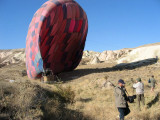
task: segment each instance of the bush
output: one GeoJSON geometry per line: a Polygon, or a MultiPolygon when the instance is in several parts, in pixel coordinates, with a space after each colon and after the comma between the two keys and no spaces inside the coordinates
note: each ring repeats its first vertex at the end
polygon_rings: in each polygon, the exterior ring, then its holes
{"type": "Polygon", "coordinates": [[[56,85],[57,91],[56,92],[59,96],[60,94],[60,98],[62,102],[72,104],[76,101],[74,101],[75,95],[74,91],[72,91],[70,86],[69,86],[65,88],[60,85],[56,85]]]}
{"type": "Polygon", "coordinates": [[[60,85],[56,85],[57,90],[53,90],[46,88],[43,87],[37,84],[33,84],[29,82],[25,82],[23,83],[10,83],[0,84],[0,118],[2,118],[1,115],[4,114],[8,116],[7,120],[8,119],[17,120],[35,120],[33,119],[40,120],[58,120],[75,119],[80,120],[84,119],[89,119],[89,117],[84,117],[83,114],[77,111],[67,109],[66,106],[68,104],[73,104],[74,102],[75,95],[74,91],[72,91],[71,87],[67,87],[65,88],[60,85]]]}

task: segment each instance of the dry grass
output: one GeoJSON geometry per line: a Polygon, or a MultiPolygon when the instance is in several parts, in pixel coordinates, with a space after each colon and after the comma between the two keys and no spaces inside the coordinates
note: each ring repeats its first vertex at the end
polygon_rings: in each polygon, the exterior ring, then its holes
{"type": "MultiPolygon", "coordinates": [[[[101,63],[96,65],[82,65],[78,67],[75,71],[64,73],[60,75],[61,79],[65,82],[59,85],[47,85],[35,82],[29,82],[27,77],[21,77],[21,71],[25,69],[24,65],[20,66],[5,67],[0,69],[0,86],[1,91],[0,96],[0,103],[5,107],[1,107],[0,110],[2,111],[3,115],[6,114],[11,117],[17,119],[43,119],[50,120],[48,119],[65,120],[82,120],[86,119],[99,120],[116,120],[119,113],[115,107],[114,98],[114,89],[104,84],[106,81],[105,77],[108,76],[108,81],[112,81],[115,85],[119,78],[124,79],[126,83],[126,87],[130,95],[134,94],[132,88],[132,83],[130,79],[133,78],[134,80],[140,76],[145,85],[145,99],[146,105],[152,101],[155,97],[155,94],[151,93],[148,84],[148,78],[153,74],[159,83],[160,82],[159,75],[160,68],[159,64],[155,64],[141,67],[139,68],[127,70],[114,70],[110,69],[114,64],[101,63]],[[8,80],[13,79],[16,81],[13,83],[9,83],[8,80]]],[[[149,107],[146,106],[141,109],[143,110],[137,113],[136,104],[137,103],[129,104],[131,112],[126,118],[128,120],[160,120],[159,104],[160,102],[159,99],[149,107]]],[[[156,92],[160,91],[158,85],[155,90],[156,92]]]]}
{"type": "MultiPolygon", "coordinates": [[[[76,94],[76,103],[73,105],[68,107],[73,110],[77,109],[81,111],[86,114],[91,116],[93,120],[113,120],[118,119],[117,117],[119,113],[115,107],[114,100],[114,89],[109,87],[103,87],[103,86],[105,82],[105,77],[108,76],[108,81],[112,81],[115,85],[116,84],[119,78],[123,79],[127,82],[126,87],[130,95],[135,94],[135,91],[133,94],[132,84],[133,84],[130,79],[132,78],[135,80],[139,77],[141,77],[145,85],[145,100],[146,104],[147,104],[153,100],[155,94],[151,93],[148,85],[148,81],[149,77],[153,74],[158,81],[159,83],[160,81],[159,76],[160,76],[158,72],[160,69],[157,64],[145,66],[138,68],[130,70],[115,71],[111,71],[105,72],[105,67],[112,67],[104,63],[101,64],[80,66],[79,67],[76,71],[67,73],[62,75],[63,80],[65,81],[65,78],[69,78],[72,79],[72,80],[62,85],[65,86],[70,85],[75,92],[76,94]],[[72,76],[69,74],[72,73],[72,76]],[[64,75],[65,77],[64,79],[63,77],[64,75]],[[85,71],[85,73],[82,72],[85,71]]],[[[130,115],[127,116],[126,119],[133,120],[140,120],[138,119],[146,120],[148,119],[153,120],[158,120],[160,112],[159,112],[158,108],[160,108],[160,104],[159,106],[160,101],[158,100],[157,102],[153,104],[151,108],[146,109],[147,107],[148,106],[144,106],[140,112],[137,112],[136,105],[136,103],[130,104],[129,104],[131,111],[130,115]]],[[[155,91],[159,91],[160,90],[157,86],[155,91]]]]}
{"type": "Polygon", "coordinates": [[[80,120],[84,119],[90,119],[89,117],[85,116],[80,112],[76,110],[71,110],[65,107],[68,105],[72,105],[74,102],[75,95],[73,91],[72,91],[70,87],[66,87],[64,88],[60,86],[62,85],[51,86],[40,83],[34,82],[32,82],[28,80],[24,80],[23,82],[14,80],[16,81],[12,83],[8,82],[10,81],[0,80],[0,119],[25,120],[54,120],[66,120],[71,118],[80,120]]]}

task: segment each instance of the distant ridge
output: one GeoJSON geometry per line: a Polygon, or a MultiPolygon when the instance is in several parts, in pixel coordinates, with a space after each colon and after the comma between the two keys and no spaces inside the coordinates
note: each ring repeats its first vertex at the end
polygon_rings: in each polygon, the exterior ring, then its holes
{"type": "MultiPolygon", "coordinates": [[[[92,60],[95,58],[101,62],[97,62],[97,64],[102,62],[115,63],[128,63],[133,62],[150,58],[160,57],[160,42],[156,43],[150,44],[148,44],[136,47],[137,48],[126,48],[118,50],[108,50],[101,52],[103,53],[91,51],[84,51],[82,61],[81,61],[84,65],[87,64],[93,64],[92,60]]],[[[18,64],[25,63],[25,49],[23,48],[19,49],[0,49],[0,67],[3,66],[13,64],[18,64]]]]}

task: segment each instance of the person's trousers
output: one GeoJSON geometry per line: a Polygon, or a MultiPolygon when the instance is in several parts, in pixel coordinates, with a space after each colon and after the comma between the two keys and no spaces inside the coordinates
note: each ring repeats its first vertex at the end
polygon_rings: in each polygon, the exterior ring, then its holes
{"type": "Polygon", "coordinates": [[[137,107],[140,111],[141,102],[143,106],[145,105],[145,101],[144,94],[137,94],[137,107]]]}
{"type": "Polygon", "coordinates": [[[126,108],[118,108],[119,114],[120,112],[119,118],[120,116],[120,120],[124,120],[124,117],[130,113],[130,109],[128,107],[126,108]]]}

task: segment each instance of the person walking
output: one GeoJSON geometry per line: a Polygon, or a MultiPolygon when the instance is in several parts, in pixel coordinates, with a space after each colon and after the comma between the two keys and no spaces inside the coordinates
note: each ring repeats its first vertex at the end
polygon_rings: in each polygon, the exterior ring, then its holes
{"type": "Polygon", "coordinates": [[[136,90],[137,102],[137,106],[138,110],[142,110],[140,108],[140,104],[141,102],[144,106],[145,105],[144,94],[144,85],[141,80],[141,78],[137,78],[136,82],[137,83],[133,84],[133,88],[137,89],[136,90]]]}
{"type": "Polygon", "coordinates": [[[149,82],[151,87],[151,92],[154,92],[155,84],[157,84],[157,83],[153,75],[152,75],[150,79],[149,78],[149,82]]]}
{"type": "Polygon", "coordinates": [[[124,80],[120,79],[118,82],[118,84],[115,88],[115,100],[116,106],[119,112],[119,116],[120,120],[124,120],[124,117],[130,113],[130,111],[127,101],[127,96],[125,92],[127,90],[125,88],[125,84],[124,80]]]}

